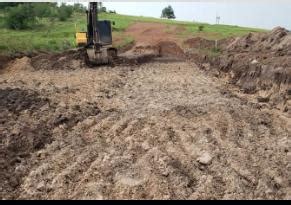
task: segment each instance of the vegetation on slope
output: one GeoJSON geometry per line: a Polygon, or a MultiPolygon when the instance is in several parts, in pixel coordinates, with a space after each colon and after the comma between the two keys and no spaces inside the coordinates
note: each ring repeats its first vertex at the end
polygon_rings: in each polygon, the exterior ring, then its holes
{"type": "MultiPolygon", "coordinates": [[[[62,51],[71,48],[75,48],[75,35],[76,31],[86,31],[86,13],[74,13],[73,16],[65,21],[61,21],[57,19],[52,20],[48,18],[42,18],[37,26],[24,30],[12,30],[5,27],[3,14],[0,13],[0,53],[11,54],[18,52],[22,52],[27,53],[43,51],[54,52],[62,51]]],[[[190,22],[170,20],[168,19],[161,19],[149,17],[141,17],[108,13],[100,13],[100,19],[107,19],[115,22],[113,29],[113,38],[124,39],[121,41],[115,42],[115,47],[120,47],[133,42],[133,38],[123,35],[126,28],[135,22],[154,22],[172,25],[176,25],[185,27],[185,31],[180,34],[187,38],[197,36],[202,36],[209,39],[219,39],[234,36],[240,36],[250,32],[256,32],[264,30],[250,28],[246,28],[235,26],[202,24],[190,22]],[[203,31],[199,30],[199,26],[203,25],[203,31]]]]}

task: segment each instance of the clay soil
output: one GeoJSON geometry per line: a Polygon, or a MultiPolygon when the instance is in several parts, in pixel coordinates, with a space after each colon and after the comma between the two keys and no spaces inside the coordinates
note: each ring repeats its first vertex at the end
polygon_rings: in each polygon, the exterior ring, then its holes
{"type": "Polygon", "coordinates": [[[138,48],[144,51],[157,52],[149,61],[128,65],[121,63],[114,66],[87,67],[75,52],[53,55],[45,55],[15,59],[7,63],[0,71],[0,199],[6,199],[291,199],[290,178],[290,135],[291,127],[289,113],[269,105],[269,102],[252,100],[257,93],[249,94],[242,91],[239,86],[218,75],[212,75],[210,71],[197,66],[201,64],[185,58],[184,50],[170,38],[156,41],[148,46],[134,47],[127,55],[135,53],[138,48]],[[175,55],[179,60],[172,61],[168,59],[175,55]]]}

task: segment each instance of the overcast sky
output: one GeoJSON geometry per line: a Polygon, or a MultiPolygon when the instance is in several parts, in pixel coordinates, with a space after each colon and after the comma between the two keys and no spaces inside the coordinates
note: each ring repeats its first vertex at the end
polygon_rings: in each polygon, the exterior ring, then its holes
{"type": "Polygon", "coordinates": [[[257,2],[253,3],[250,1],[244,3],[240,3],[206,2],[103,2],[104,6],[111,10],[115,10],[121,14],[126,14],[142,16],[160,17],[161,11],[165,6],[170,5],[173,7],[177,19],[181,20],[206,22],[209,23],[214,24],[216,20],[216,15],[220,16],[220,24],[227,24],[245,26],[263,28],[271,29],[277,26],[282,26],[291,30],[291,3],[281,2],[278,0],[277,3],[273,3],[262,1],[262,3],[257,2]]]}

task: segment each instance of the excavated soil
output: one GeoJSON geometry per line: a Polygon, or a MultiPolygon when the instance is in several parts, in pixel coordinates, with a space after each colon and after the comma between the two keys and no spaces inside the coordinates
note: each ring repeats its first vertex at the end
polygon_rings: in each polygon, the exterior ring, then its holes
{"type": "Polygon", "coordinates": [[[129,27],[125,32],[126,35],[133,37],[136,43],[136,44],[147,45],[154,45],[161,41],[169,41],[181,43],[180,42],[181,39],[177,36],[186,30],[184,28],[177,26],[161,24],[162,23],[153,23],[137,22],[129,27]]]}
{"type": "MultiPolygon", "coordinates": [[[[89,68],[83,63],[81,53],[77,51],[70,51],[60,54],[39,55],[31,58],[25,57],[13,60],[4,67],[0,75],[0,169],[0,199],[7,199],[291,199],[290,178],[290,138],[291,124],[289,114],[275,109],[265,97],[255,102],[252,97],[263,97],[257,93],[249,94],[239,89],[239,83],[228,83],[236,77],[231,77],[232,67],[222,72],[217,59],[210,61],[207,56],[202,64],[199,60],[200,69],[193,61],[185,61],[185,56],[191,56],[174,41],[166,39],[150,45],[138,43],[130,50],[121,55],[118,63],[114,66],[102,66],[95,68],[89,68]],[[207,75],[216,71],[225,74],[207,75]],[[176,58],[180,61],[169,61],[176,58]],[[155,60],[163,58],[168,60],[155,60]]],[[[282,89],[290,81],[282,75],[273,74],[277,77],[268,80],[282,89]]],[[[252,74],[252,79],[256,79],[261,87],[261,74],[252,74]]],[[[241,75],[237,81],[248,75],[248,70],[241,70],[241,75]]],[[[233,56],[238,52],[233,50],[233,56]]],[[[153,31],[147,30],[148,35],[153,31]]]]}
{"type": "Polygon", "coordinates": [[[6,199],[173,199],[290,199],[289,176],[290,148],[288,142],[290,132],[288,120],[256,103],[252,103],[228,89],[220,80],[207,76],[193,64],[184,62],[158,63],[149,63],[138,66],[101,67],[97,69],[57,70],[33,70],[26,59],[18,62],[27,62],[15,73],[9,67],[1,76],[1,156],[1,187],[0,198],[6,199]]]}
{"type": "Polygon", "coordinates": [[[5,67],[10,60],[11,62],[11,58],[7,56],[0,55],[0,72],[1,70],[1,69],[5,67]]]}
{"type": "Polygon", "coordinates": [[[221,55],[214,57],[195,53],[195,56],[190,54],[195,60],[200,62],[200,67],[204,70],[214,73],[215,76],[225,77],[231,83],[239,86],[244,93],[251,94],[255,94],[251,97],[258,99],[256,100],[260,102],[269,102],[270,106],[275,107],[286,113],[290,116],[291,103],[290,99],[291,87],[291,55],[290,51],[291,47],[291,34],[285,29],[278,27],[267,33],[251,33],[246,36],[235,39],[221,46],[222,51],[221,55]]]}

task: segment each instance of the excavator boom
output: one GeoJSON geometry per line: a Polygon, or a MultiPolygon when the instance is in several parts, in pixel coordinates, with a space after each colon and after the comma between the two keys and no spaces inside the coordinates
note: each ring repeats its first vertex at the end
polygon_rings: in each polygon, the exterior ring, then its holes
{"type": "Polygon", "coordinates": [[[84,33],[76,33],[78,47],[79,46],[85,46],[86,52],[86,63],[93,65],[108,64],[112,62],[115,57],[117,57],[117,49],[112,47],[112,37],[111,22],[107,20],[98,20],[98,2],[90,2],[88,7],[87,14],[87,25],[86,40],[84,40],[84,33]]]}

